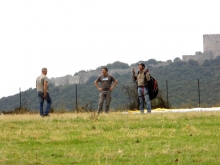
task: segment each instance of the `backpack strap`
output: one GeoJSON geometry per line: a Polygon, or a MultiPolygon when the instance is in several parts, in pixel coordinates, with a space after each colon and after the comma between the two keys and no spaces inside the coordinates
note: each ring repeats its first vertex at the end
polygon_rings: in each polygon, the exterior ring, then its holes
{"type": "Polygon", "coordinates": [[[144,80],[145,86],[147,89],[147,83],[146,72],[144,72],[144,80]]]}

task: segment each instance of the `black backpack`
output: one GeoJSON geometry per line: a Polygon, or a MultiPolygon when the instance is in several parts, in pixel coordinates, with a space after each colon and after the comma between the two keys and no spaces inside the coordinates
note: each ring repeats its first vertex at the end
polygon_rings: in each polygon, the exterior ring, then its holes
{"type": "MultiPolygon", "coordinates": [[[[153,100],[158,94],[158,84],[157,80],[150,75],[150,81],[147,81],[146,76],[146,72],[144,72],[145,78],[145,85],[148,90],[149,94],[150,100],[153,100]]],[[[139,75],[139,70],[138,73],[139,75]]]]}

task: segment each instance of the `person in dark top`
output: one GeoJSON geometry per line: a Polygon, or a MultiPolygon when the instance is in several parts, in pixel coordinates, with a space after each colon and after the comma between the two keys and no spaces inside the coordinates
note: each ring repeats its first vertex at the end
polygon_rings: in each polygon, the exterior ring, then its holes
{"type": "Polygon", "coordinates": [[[108,74],[108,69],[105,67],[103,67],[102,70],[102,75],[98,77],[94,83],[95,83],[95,85],[100,92],[99,97],[98,109],[98,113],[101,113],[103,108],[103,104],[104,100],[106,100],[106,104],[105,111],[107,114],[109,111],[109,110],[111,99],[111,93],[113,89],[114,89],[117,84],[117,80],[112,76],[108,74]],[[113,86],[112,83],[112,82],[114,82],[113,86]],[[100,83],[100,87],[99,85],[98,83],[100,83]]]}

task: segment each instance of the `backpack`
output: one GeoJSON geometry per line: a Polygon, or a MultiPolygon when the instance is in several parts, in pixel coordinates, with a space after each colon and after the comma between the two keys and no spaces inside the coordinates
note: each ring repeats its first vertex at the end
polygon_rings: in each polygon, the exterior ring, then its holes
{"type": "MultiPolygon", "coordinates": [[[[153,100],[158,94],[158,84],[157,80],[150,75],[150,81],[147,81],[146,78],[146,72],[144,72],[145,78],[145,85],[148,90],[149,94],[150,100],[153,100]]],[[[139,70],[138,72],[137,76],[139,74],[139,70]]]]}

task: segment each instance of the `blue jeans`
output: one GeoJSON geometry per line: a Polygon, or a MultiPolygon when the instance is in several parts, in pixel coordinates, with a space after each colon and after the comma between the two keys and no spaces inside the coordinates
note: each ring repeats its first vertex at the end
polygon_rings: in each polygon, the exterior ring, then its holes
{"type": "Polygon", "coordinates": [[[42,97],[44,96],[44,92],[38,92],[39,101],[40,105],[40,114],[41,116],[45,116],[49,114],[50,106],[51,108],[52,101],[50,97],[49,93],[47,93],[47,97],[46,98],[42,97]],[[47,102],[47,105],[45,111],[45,113],[43,109],[44,100],[48,101],[47,102]]]}
{"type": "Polygon", "coordinates": [[[148,90],[144,87],[138,87],[138,93],[140,105],[139,109],[140,107],[140,112],[143,113],[144,113],[144,100],[146,103],[146,108],[148,113],[151,113],[151,105],[150,98],[148,92],[148,90]]]}

